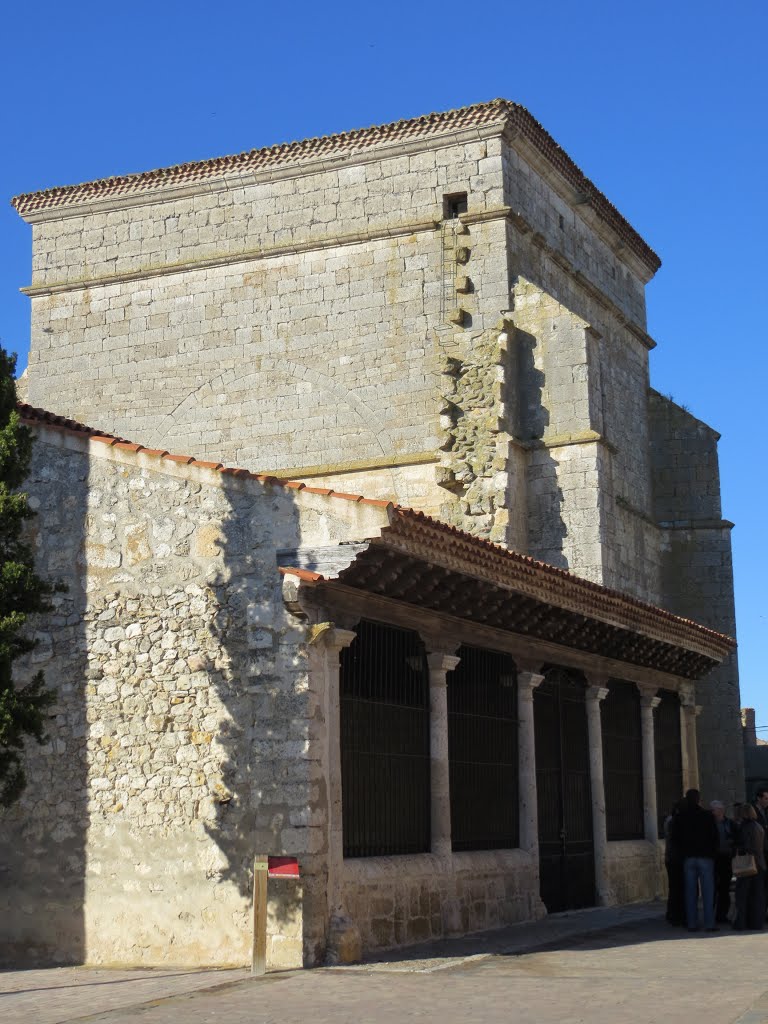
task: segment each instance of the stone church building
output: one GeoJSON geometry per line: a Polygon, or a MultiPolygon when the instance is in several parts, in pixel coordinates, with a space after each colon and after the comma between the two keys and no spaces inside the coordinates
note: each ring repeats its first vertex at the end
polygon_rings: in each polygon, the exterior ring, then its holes
{"type": "Polygon", "coordinates": [[[273,965],[313,964],[355,948],[370,950],[527,919],[564,908],[652,898],[660,887],[659,821],[685,787],[700,783],[706,798],[742,796],[743,777],[729,529],[721,515],[716,432],[649,387],[644,287],[661,265],[656,254],[526,110],[504,100],[229,157],[20,196],[13,203],[33,230],[32,341],[21,412],[37,438],[30,487],[39,570],[66,583],[31,660],[58,690],[46,747],[29,750],[30,785],[20,805],[2,816],[0,946],[6,955],[116,963],[240,964],[250,957],[250,867],[255,852],[298,856],[302,880],[273,882],[269,951],[273,965]]]}

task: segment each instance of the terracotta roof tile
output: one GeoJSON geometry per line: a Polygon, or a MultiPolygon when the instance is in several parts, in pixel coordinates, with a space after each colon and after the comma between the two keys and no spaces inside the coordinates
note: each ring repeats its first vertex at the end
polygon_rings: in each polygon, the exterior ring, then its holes
{"type": "MultiPolygon", "coordinates": [[[[501,561],[507,560],[534,573],[560,579],[584,593],[591,592],[605,608],[611,601],[634,607],[645,616],[659,617],[685,631],[690,630],[712,642],[725,653],[737,646],[734,639],[667,610],[585,579],[573,573],[465,532],[421,512],[384,499],[372,499],[359,495],[306,486],[299,481],[288,481],[238,468],[226,467],[184,455],[170,455],[166,452],[158,452],[65,418],[19,402],[18,409],[23,422],[34,425],[45,425],[64,432],[119,447],[137,454],[152,455],[177,463],[199,466],[226,474],[230,474],[326,497],[389,510],[390,528],[396,528],[399,521],[424,527],[433,535],[443,534],[447,543],[461,545],[465,552],[474,552],[474,557],[481,557],[482,551],[501,561]]],[[[298,574],[298,570],[282,568],[282,571],[298,574]]],[[[324,577],[311,574],[319,580],[324,577]]]]}
{"type": "Polygon", "coordinates": [[[625,244],[655,273],[661,261],[644,240],[530,113],[521,105],[502,99],[377,126],[283,144],[212,159],[179,164],[175,166],[17,195],[11,203],[22,215],[115,196],[132,195],[149,190],[185,185],[245,172],[257,172],[318,159],[360,155],[382,144],[411,142],[496,124],[522,136],[542,154],[580,196],[582,203],[590,205],[600,217],[614,229],[625,244]]]}

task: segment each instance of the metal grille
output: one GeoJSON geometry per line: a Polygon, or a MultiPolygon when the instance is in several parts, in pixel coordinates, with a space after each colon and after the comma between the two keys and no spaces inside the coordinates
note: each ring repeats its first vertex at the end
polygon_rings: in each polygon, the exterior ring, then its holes
{"type": "Polygon", "coordinates": [[[644,837],[643,799],[642,746],[639,690],[632,682],[610,681],[608,694],[601,706],[607,839],[612,840],[625,840],[644,837]]]}
{"type": "Polygon", "coordinates": [[[654,714],[655,761],[656,773],[659,835],[663,837],[663,823],[672,808],[683,796],[683,776],[680,713],[680,703],[678,695],[671,691],[659,690],[657,695],[662,699],[654,714]]]}
{"type": "Polygon", "coordinates": [[[548,911],[552,912],[594,905],[595,898],[591,787],[589,765],[589,751],[584,684],[563,670],[551,669],[546,673],[545,680],[534,692],[534,708],[539,834],[541,896],[548,911]]]}
{"type": "Polygon", "coordinates": [[[430,850],[430,782],[429,679],[424,647],[417,633],[363,620],[356,628],[356,640],[340,655],[341,747],[344,855],[350,857],[420,853],[430,850]]]}
{"type": "Polygon", "coordinates": [[[518,738],[516,667],[511,657],[501,653],[462,645],[458,652],[461,659],[456,669],[448,677],[447,693],[452,847],[454,851],[512,848],[518,846],[518,738]]]}

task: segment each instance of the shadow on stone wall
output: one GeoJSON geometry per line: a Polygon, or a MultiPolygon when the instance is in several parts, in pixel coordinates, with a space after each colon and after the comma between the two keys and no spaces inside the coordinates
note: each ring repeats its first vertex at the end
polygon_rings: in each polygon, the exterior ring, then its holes
{"type": "Polygon", "coordinates": [[[86,598],[83,574],[88,485],[87,461],[59,449],[51,449],[36,441],[32,465],[26,488],[37,517],[29,523],[29,538],[35,552],[37,572],[45,579],[62,582],[68,589],[53,596],[53,611],[31,625],[39,644],[23,665],[17,662],[19,682],[42,667],[48,686],[56,691],[56,702],[49,709],[48,738],[42,747],[29,740],[26,760],[27,786],[18,803],[0,813],[0,962],[17,964],[81,964],[85,954],[84,900],[88,819],[87,719],[86,692],[89,684],[85,637],[86,598]]]}
{"type": "Polygon", "coordinates": [[[564,550],[564,542],[568,531],[562,512],[564,505],[564,495],[559,482],[558,463],[541,443],[550,421],[550,413],[543,400],[547,375],[535,364],[535,352],[538,342],[536,336],[516,328],[515,337],[518,389],[516,434],[523,442],[531,445],[528,455],[527,483],[528,527],[528,553],[555,566],[567,569],[569,565],[564,550]]]}
{"type": "MultiPolygon", "coordinates": [[[[299,515],[290,490],[270,483],[254,501],[255,482],[243,488],[235,477],[222,477],[229,510],[220,525],[221,564],[209,581],[217,609],[208,628],[222,650],[226,664],[212,667],[219,675],[219,695],[228,713],[220,728],[217,742],[221,750],[221,790],[214,799],[213,818],[206,821],[206,831],[224,857],[219,880],[233,883],[243,899],[251,899],[254,855],[298,855],[304,877],[307,866],[309,812],[313,788],[309,751],[313,712],[303,627],[283,606],[276,554],[278,549],[300,547],[299,515]]],[[[299,882],[273,878],[269,883],[270,918],[268,927],[271,945],[267,955],[276,963],[301,963],[302,933],[302,896],[299,882]]]]}

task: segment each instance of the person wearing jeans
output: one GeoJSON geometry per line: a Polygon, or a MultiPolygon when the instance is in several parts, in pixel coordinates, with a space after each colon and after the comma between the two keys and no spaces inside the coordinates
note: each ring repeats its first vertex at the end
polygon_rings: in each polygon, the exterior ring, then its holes
{"type": "Polygon", "coordinates": [[[685,793],[685,806],[673,821],[672,833],[683,859],[683,867],[687,926],[689,931],[697,931],[699,927],[698,916],[699,887],[701,889],[703,926],[708,931],[716,931],[714,897],[714,863],[719,844],[719,834],[713,815],[700,807],[700,791],[691,789],[685,793]]]}

